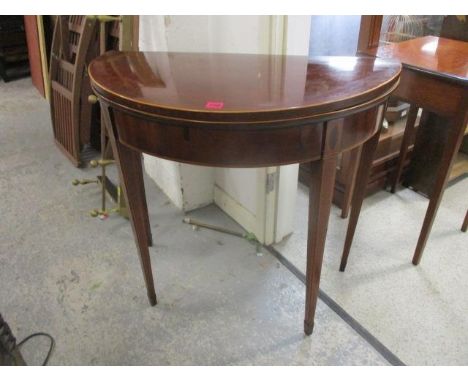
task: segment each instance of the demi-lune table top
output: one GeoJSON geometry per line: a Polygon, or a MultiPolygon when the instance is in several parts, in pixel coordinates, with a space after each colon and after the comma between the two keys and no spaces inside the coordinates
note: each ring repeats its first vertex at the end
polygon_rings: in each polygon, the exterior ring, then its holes
{"type": "Polygon", "coordinates": [[[401,67],[398,62],[371,57],[315,57],[243,54],[142,52],[111,52],[96,59],[90,64],[89,71],[94,90],[98,95],[114,103],[130,108],[166,116],[174,116],[210,122],[224,120],[228,117],[244,122],[268,117],[272,119],[293,117],[298,118],[320,113],[327,113],[360,105],[393,88],[398,78],[401,67]]]}

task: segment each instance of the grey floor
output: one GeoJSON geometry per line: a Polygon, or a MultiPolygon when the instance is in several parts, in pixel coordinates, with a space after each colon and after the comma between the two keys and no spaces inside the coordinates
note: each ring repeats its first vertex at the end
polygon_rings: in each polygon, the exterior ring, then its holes
{"type": "MultiPolygon", "coordinates": [[[[310,337],[303,336],[304,285],[267,250],[259,257],[254,247],[241,239],[206,230],[194,231],[182,222],[183,214],[175,209],[149,178],[145,179],[155,245],[151,252],[159,304],[155,307],[149,307],[129,223],[117,215],[103,221],[89,217],[88,212],[99,205],[99,191],[95,185],[72,187],[71,179],[96,176],[96,169],[75,169],[53,145],[48,106],[32,86],[29,78],[0,86],[0,310],[19,340],[32,332],[44,331],[54,335],[57,345],[50,363],[56,365],[239,365],[385,365],[389,362],[323,302],[319,301],[314,334],[310,337]]],[[[419,229],[423,217],[427,200],[408,190],[401,190],[395,195],[381,192],[366,200],[346,273],[337,272],[346,224],[334,207],[330,221],[321,288],[400,359],[409,364],[468,364],[468,285],[467,236],[458,231],[466,206],[467,178],[448,189],[421,265],[417,268],[409,264],[419,229]]],[[[276,248],[302,271],[304,267],[307,194],[301,186],[298,195],[295,233],[276,248]]],[[[214,205],[189,215],[211,223],[237,228],[236,224],[214,205]]],[[[47,351],[47,339],[35,339],[23,347],[25,357],[30,364],[39,364],[47,351]]]]}
{"type": "MultiPolygon", "coordinates": [[[[304,285],[269,252],[257,256],[254,246],[241,239],[206,230],[194,231],[182,222],[183,214],[174,208],[151,180],[146,179],[152,230],[155,244],[151,251],[159,303],[156,307],[149,307],[129,223],[117,215],[103,221],[89,217],[88,212],[99,205],[99,191],[95,185],[72,187],[71,179],[96,176],[96,169],[75,169],[53,144],[48,105],[32,87],[30,79],[0,84],[0,310],[18,339],[38,331],[48,332],[56,338],[56,348],[50,363],[54,365],[228,365],[387,365],[387,361],[325,304],[319,301],[314,334],[310,337],[303,336],[304,285]]],[[[22,351],[29,364],[39,364],[47,352],[48,340],[37,338],[26,344],[22,351]]],[[[213,205],[190,215],[215,224],[237,227],[234,222],[213,205]]]]}
{"type": "MultiPolygon", "coordinates": [[[[402,189],[393,195],[385,190],[365,199],[345,274],[338,271],[348,221],[339,218],[340,210],[334,206],[330,219],[320,287],[384,345],[405,363],[411,365],[468,365],[468,266],[468,233],[461,232],[460,228],[468,206],[468,177],[448,187],[446,191],[420,265],[416,267],[410,264],[428,203],[427,199],[409,189],[402,189]]],[[[274,247],[301,271],[305,272],[306,229],[308,198],[307,189],[300,184],[297,201],[294,234],[274,247]]]]}

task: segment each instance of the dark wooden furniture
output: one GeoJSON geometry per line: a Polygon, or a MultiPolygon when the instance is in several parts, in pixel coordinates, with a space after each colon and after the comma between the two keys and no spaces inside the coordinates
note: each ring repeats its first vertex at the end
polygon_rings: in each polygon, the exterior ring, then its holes
{"type": "MultiPolygon", "coordinates": [[[[393,44],[367,50],[369,55],[400,60],[403,65],[401,83],[393,95],[413,105],[406,127],[402,145],[397,174],[401,174],[408,142],[414,137],[414,123],[416,106],[424,109],[415,143],[413,157],[408,176],[414,175],[416,168],[434,171],[435,177],[430,186],[430,201],[413,258],[414,266],[419,263],[440,203],[450,172],[463,138],[468,119],[468,94],[467,90],[468,52],[468,43],[449,39],[428,36],[393,44]],[[423,132],[429,123],[438,126],[438,135],[429,140],[423,132]],[[441,150],[435,151],[432,142],[436,140],[444,143],[441,150]],[[432,164],[435,157],[438,162],[436,166],[432,164]]],[[[361,206],[364,192],[357,186],[353,198],[351,215],[340,267],[341,272],[345,269],[361,206]]],[[[399,181],[396,177],[395,184],[399,181]]],[[[361,167],[367,165],[362,163],[361,167]]]]}
{"type": "Polygon", "coordinates": [[[398,84],[401,67],[398,63],[372,58],[319,58],[308,62],[307,57],[291,56],[180,53],[114,52],[95,59],[89,68],[92,86],[99,99],[108,126],[115,159],[118,163],[123,187],[126,193],[130,217],[151,305],[157,302],[148,247],[150,240],[150,228],[145,197],[141,159],[142,152],[159,157],[192,164],[220,167],[261,167],[308,162],[311,169],[306,285],[306,307],[304,329],[306,334],[312,333],[327,226],[335,177],[336,160],[341,151],[363,144],[363,157],[371,155],[377,142],[386,101],[398,84]]]}
{"type": "Polygon", "coordinates": [[[86,66],[92,59],[98,55],[99,49],[96,24],[96,17],[73,15],[75,16],[58,16],[55,27],[51,51],[50,74],[51,114],[55,141],[58,147],[75,166],[81,165],[80,157],[81,147],[90,141],[91,129],[91,106],[87,100],[91,92],[86,66]]]}
{"type": "Polygon", "coordinates": [[[30,74],[29,65],[27,44],[23,16],[0,16],[0,77],[6,82],[29,75],[30,74]]]}
{"type": "MultiPolygon", "coordinates": [[[[449,84],[454,83],[455,89],[461,91],[461,94],[454,94],[454,100],[449,96],[445,96],[445,104],[452,103],[454,108],[459,100],[455,96],[463,96],[463,87],[466,91],[468,67],[468,43],[449,39],[428,36],[397,44],[398,48],[394,51],[390,46],[379,48],[377,55],[384,57],[395,57],[401,60],[406,67],[418,68],[431,74],[439,79],[440,83],[449,84]]],[[[420,123],[425,127],[418,133],[413,162],[405,183],[426,195],[430,194],[436,181],[435,175],[442,159],[443,143],[447,141],[450,123],[450,111],[439,110],[439,105],[433,107],[430,101],[425,100],[419,104],[430,105],[423,108],[424,110],[420,123]]],[[[409,118],[405,134],[405,139],[402,143],[399,165],[392,189],[394,191],[400,179],[402,163],[405,159],[408,142],[414,135],[414,118],[409,118]]],[[[437,87],[430,90],[440,93],[432,97],[444,97],[440,92],[441,89],[451,91],[447,84],[445,88],[437,87]]],[[[416,113],[417,105],[413,104],[411,114],[416,113]]],[[[455,112],[466,113],[466,108],[455,112]]],[[[431,98],[427,94],[425,98],[431,98]]]]}

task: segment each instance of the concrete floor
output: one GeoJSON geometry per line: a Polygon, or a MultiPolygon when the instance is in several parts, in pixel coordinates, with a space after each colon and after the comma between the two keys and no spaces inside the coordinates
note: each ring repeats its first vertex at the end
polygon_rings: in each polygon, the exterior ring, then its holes
{"type": "MultiPolygon", "coordinates": [[[[88,212],[99,205],[99,191],[95,185],[72,187],[71,179],[96,176],[96,169],[75,169],[56,148],[52,139],[48,105],[36,92],[29,78],[0,86],[0,310],[19,340],[36,331],[46,331],[55,337],[57,347],[49,363],[56,365],[376,365],[388,365],[384,358],[325,304],[319,301],[314,332],[310,338],[303,335],[304,285],[270,253],[258,257],[254,247],[241,239],[206,230],[194,231],[182,222],[183,214],[174,208],[151,180],[146,179],[152,231],[155,244],[151,251],[159,305],[149,307],[129,222],[117,215],[103,221],[89,217],[88,212]]],[[[23,353],[29,364],[40,364],[47,351],[47,340],[38,338],[24,346],[23,353]]],[[[190,215],[212,223],[232,227],[238,226],[217,208],[211,206],[190,215]]]]}
{"type": "MultiPolygon", "coordinates": [[[[447,188],[443,199],[420,265],[415,267],[411,262],[428,203],[427,199],[408,189],[400,189],[395,195],[385,191],[378,192],[364,201],[352,248],[345,273],[338,272],[348,221],[339,218],[340,210],[334,206],[330,219],[322,271],[321,288],[403,362],[410,365],[468,365],[468,277],[468,234],[460,231],[468,204],[468,178],[464,178],[447,188]]],[[[302,272],[305,272],[307,228],[308,190],[300,184],[297,201],[294,234],[274,247],[302,272]]]]}

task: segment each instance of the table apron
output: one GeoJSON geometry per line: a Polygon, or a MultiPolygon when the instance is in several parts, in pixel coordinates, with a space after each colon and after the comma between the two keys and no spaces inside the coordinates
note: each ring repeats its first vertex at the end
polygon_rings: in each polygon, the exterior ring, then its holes
{"type": "Polygon", "coordinates": [[[405,101],[427,110],[443,116],[450,117],[454,116],[459,110],[459,106],[464,94],[467,87],[440,77],[406,67],[403,67],[400,82],[393,95],[405,101]]]}
{"type": "Polygon", "coordinates": [[[221,129],[202,124],[198,126],[186,126],[171,122],[166,122],[134,114],[111,106],[110,111],[114,132],[121,143],[135,150],[159,157],[185,163],[215,167],[235,167],[239,168],[262,167],[308,162],[320,159],[322,155],[327,128],[334,130],[327,136],[335,140],[335,149],[340,152],[350,149],[363,143],[378,131],[379,126],[376,122],[378,109],[383,110],[384,102],[345,118],[332,119],[336,123],[330,124],[329,121],[293,125],[280,128],[269,128],[264,126],[260,128],[240,129],[234,125],[221,129]]]}

